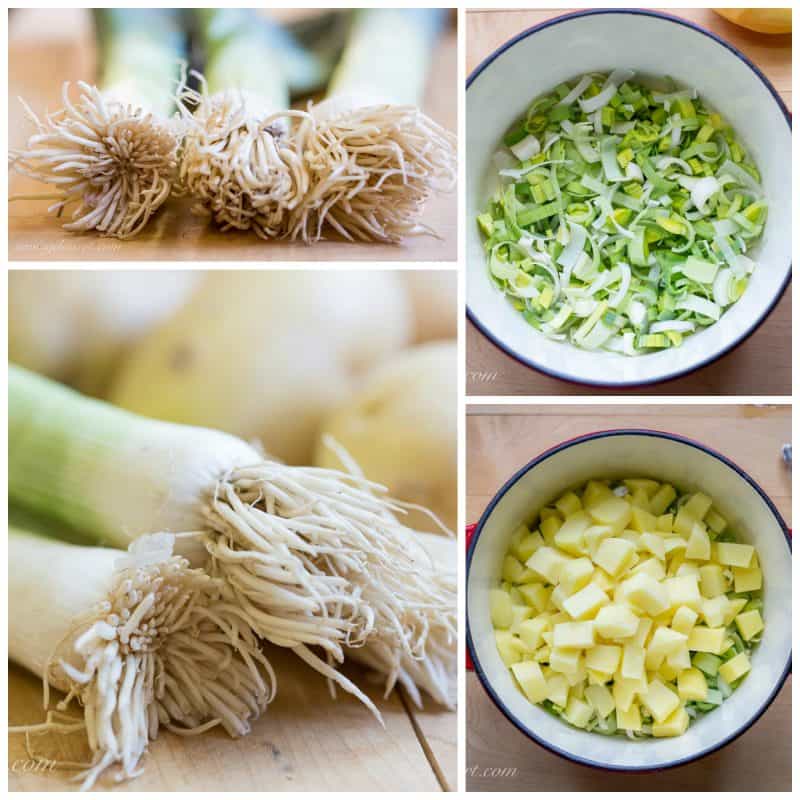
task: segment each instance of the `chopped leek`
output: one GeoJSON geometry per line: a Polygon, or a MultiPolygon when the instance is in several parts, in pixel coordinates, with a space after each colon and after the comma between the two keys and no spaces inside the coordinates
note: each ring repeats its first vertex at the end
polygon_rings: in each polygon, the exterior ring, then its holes
{"type": "Polygon", "coordinates": [[[493,281],[532,327],[549,337],[591,350],[605,350],[634,356],[680,345],[684,338],[714,324],[743,294],[756,264],[747,254],[762,234],[768,211],[756,166],[720,115],[710,110],[694,90],[669,86],[662,92],[632,81],[633,72],[618,70],[609,75],[588,74],[533,101],[524,117],[513,124],[494,160],[498,175],[497,188],[478,220],[493,281]]]}

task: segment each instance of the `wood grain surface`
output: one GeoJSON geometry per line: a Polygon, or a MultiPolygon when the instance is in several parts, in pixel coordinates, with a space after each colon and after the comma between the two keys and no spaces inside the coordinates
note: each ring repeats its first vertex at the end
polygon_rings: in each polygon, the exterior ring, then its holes
{"type": "MultiPolygon", "coordinates": [[[[278,676],[278,696],[248,736],[235,741],[219,728],[197,737],[181,737],[165,731],[152,745],[144,763],[144,775],[132,781],[115,785],[108,777],[97,784],[96,790],[135,791],[371,791],[442,791],[456,786],[455,740],[456,728],[455,714],[431,708],[420,712],[397,690],[384,700],[380,686],[371,687],[365,672],[356,666],[345,669],[347,675],[358,682],[380,709],[386,725],[385,730],[355,698],[339,691],[335,700],[330,697],[325,680],[287,651],[272,647],[266,652],[278,676]]],[[[70,772],[33,767],[26,752],[24,735],[9,735],[9,790],[14,791],[61,791],[77,789],[70,772]]],[[[9,726],[42,721],[40,681],[12,663],[9,667],[9,726]]],[[[82,760],[88,754],[79,735],[66,740],[47,735],[31,738],[35,754],[52,759],[82,760]]]]}
{"type": "MultiPolygon", "coordinates": [[[[189,201],[172,200],[163,208],[138,238],[122,242],[89,234],[72,234],[63,230],[58,220],[45,212],[51,200],[15,201],[9,204],[8,250],[9,260],[70,260],[91,261],[114,260],[268,261],[455,261],[457,254],[457,193],[432,198],[425,213],[425,221],[438,235],[410,237],[401,244],[353,243],[333,237],[311,247],[293,242],[264,242],[253,233],[229,232],[223,234],[211,224],[192,215],[189,201]]],[[[59,107],[62,80],[93,80],[95,59],[90,21],[86,9],[18,9],[9,25],[9,147],[21,146],[32,131],[16,98],[23,97],[36,112],[59,107]]],[[[457,35],[453,24],[435,50],[422,110],[450,130],[457,130],[458,87],[457,82],[457,35]]],[[[10,194],[43,192],[43,185],[17,174],[10,176],[10,194]]],[[[278,15],[289,20],[308,11],[284,9],[278,15]]]]}
{"type": "MultiPolygon", "coordinates": [[[[469,406],[466,424],[467,448],[467,522],[476,521],[503,482],[542,451],[569,438],[597,430],[614,427],[648,427],[686,435],[720,451],[746,469],[774,501],[787,523],[791,526],[791,473],[781,458],[780,447],[791,440],[791,406],[640,405],[612,406],[603,405],[469,406]]],[[[497,709],[473,673],[467,673],[467,789],[474,791],[785,791],[791,790],[791,678],[766,713],[748,732],[718,752],[693,763],[651,775],[615,774],[576,765],[548,752],[525,737],[497,709]]]]}
{"type": "MultiPolygon", "coordinates": [[[[787,290],[771,314],[754,335],[732,352],[710,365],[688,376],[649,387],[626,389],[625,394],[650,395],[732,395],[781,396],[791,394],[791,291],[787,290]]],[[[468,321],[466,341],[467,363],[467,393],[474,396],[538,395],[614,395],[620,391],[580,386],[546,376],[519,363],[496,347],[468,321]]],[[[732,24],[709,9],[662,9],[688,19],[716,33],[737,47],[764,72],[776,88],[790,110],[792,106],[791,87],[791,36],[758,34],[732,24]]],[[[576,9],[523,10],[470,10],[466,16],[466,53],[468,73],[499,46],[516,34],[547,19],[576,9]]]]}

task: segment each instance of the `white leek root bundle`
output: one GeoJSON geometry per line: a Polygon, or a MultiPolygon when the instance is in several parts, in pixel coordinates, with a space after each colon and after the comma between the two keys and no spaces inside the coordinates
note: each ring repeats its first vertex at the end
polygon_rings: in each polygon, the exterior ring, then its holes
{"type": "Polygon", "coordinates": [[[45,684],[46,723],[11,730],[25,734],[85,732],[92,755],[80,776],[86,790],[107,770],[113,770],[117,781],[141,774],[143,757],[161,727],[190,736],[221,724],[232,737],[244,736],[274,696],[276,677],[237,608],[226,601],[225,583],[189,566],[186,560],[172,554],[173,537],[162,533],[137,539],[127,554],[108,549],[74,546],[12,528],[9,533],[9,657],[35,673],[45,684]],[[50,709],[48,687],[63,691],[67,696],[50,709]],[[82,718],[66,713],[75,700],[83,709],[82,718]]]}
{"type": "Polygon", "coordinates": [[[10,154],[10,165],[15,171],[54,187],[55,194],[45,196],[57,200],[48,210],[59,214],[71,208],[71,219],[62,226],[72,232],[96,231],[122,240],[137,235],[170,194],[177,175],[180,126],[170,115],[180,58],[184,56],[184,39],[174,9],[98,9],[95,15],[100,43],[101,81],[99,88],[79,81],[77,96],[73,99],[69,82],[62,86],[63,107],[40,118],[26,105],[26,112],[37,130],[24,148],[10,154]]]}
{"type": "Polygon", "coordinates": [[[330,84],[326,101],[310,108],[310,116],[300,121],[296,136],[309,176],[310,187],[304,201],[292,215],[290,236],[310,243],[323,237],[326,224],[348,239],[397,242],[408,235],[433,232],[422,220],[424,205],[433,193],[451,191],[457,175],[456,138],[420,111],[419,106],[432,51],[447,12],[443,9],[390,9],[374,8],[357,11],[346,50],[330,84]]]}
{"type": "MultiPolygon", "coordinates": [[[[42,515],[50,515],[87,534],[118,545],[148,530],[203,531],[202,541],[210,557],[209,573],[225,578],[236,599],[234,605],[256,633],[278,645],[291,648],[300,658],[359,698],[377,714],[369,699],[335,669],[347,648],[375,648],[375,661],[393,684],[404,666],[418,663],[424,671],[430,651],[439,663],[447,650],[455,660],[455,593],[438,584],[436,567],[420,559],[414,533],[396,520],[402,509],[379,496],[380,488],[365,484],[361,477],[336,471],[294,467],[265,460],[240,440],[214,431],[183,427],[141,418],[82,396],[13,367],[9,376],[9,496],[11,501],[42,515]]],[[[446,687],[434,695],[445,697],[446,687]]]]}
{"type": "MultiPolygon", "coordinates": [[[[289,134],[289,87],[279,54],[285,54],[285,37],[289,35],[247,9],[195,9],[194,16],[199,40],[206,59],[205,77],[199,76],[202,91],[184,90],[178,101],[187,126],[180,171],[182,183],[195,200],[195,212],[212,218],[222,229],[253,230],[264,238],[277,237],[285,231],[287,214],[299,205],[307,189],[307,177],[289,134]]],[[[298,45],[294,53],[295,59],[314,62],[298,45]]],[[[306,73],[307,69],[295,64],[294,69],[306,73]]]]}

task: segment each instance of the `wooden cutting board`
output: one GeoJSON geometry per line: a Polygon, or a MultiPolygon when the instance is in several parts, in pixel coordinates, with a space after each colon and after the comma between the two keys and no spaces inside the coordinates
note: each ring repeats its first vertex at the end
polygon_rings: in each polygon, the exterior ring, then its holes
{"type": "MultiPolygon", "coordinates": [[[[781,459],[780,446],[791,441],[791,406],[678,405],[486,406],[470,405],[467,418],[467,522],[476,522],[500,486],[517,470],[546,449],[575,436],[608,428],[647,427],[686,435],[722,452],[749,472],[777,506],[787,523],[791,526],[791,472],[781,459]]],[[[573,764],[538,746],[512,726],[491,701],[474,673],[468,673],[466,690],[467,736],[466,770],[468,791],[627,791],[631,792],[672,791],[791,791],[791,679],[787,681],[768,711],[753,727],[734,742],[706,758],[653,775],[612,773],[573,764]]]]}
{"type": "MultiPolygon", "coordinates": [[[[646,395],[742,395],[778,396],[791,394],[791,291],[787,290],[772,313],[755,334],[732,352],[710,365],[688,376],[650,387],[627,389],[626,393],[646,395]]],[[[468,322],[466,340],[467,364],[467,393],[478,396],[529,395],[616,395],[619,391],[578,385],[555,379],[520,364],[495,346],[472,324],[468,322]]],[[[748,56],[767,76],[791,111],[791,35],[767,35],[755,33],[732,24],[709,9],[663,9],[690,20],[721,36],[748,56]]],[[[517,33],[548,19],[577,9],[509,10],[471,10],[466,14],[467,74],[498,47],[517,33]]]]}
{"type": "MultiPolygon", "coordinates": [[[[165,731],[150,747],[142,777],[118,785],[105,778],[94,789],[128,791],[329,791],[440,791],[456,788],[456,714],[431,708],[419,712],[405,695],[397,690],[384,700],[379,686],[371,687],[366,673],[356,666],[345,669],[347,676],[357,681],[381,710],[385,723],[385,730],[357,700],[339,691],[337,699],[331,699],[325,680],[286,650],[272,648],[267,652],[278,678],[278,696],[248,736],[234,741],[220,728],[196,737],[181,737],[165,731]]],[[[9,735],[9,791],[76,791],[73,774],[33,765],[26,752],[24,735],[9,735]]],[[[42,721],[40,683],[33,675],[10,663],[9,668],[9,726],[42,721]]],[[[79,761],[86,758],[87,751],[81,737],[76,735],[66,740],[47,735],[32,738],[33,751],[44,758],[79,761]]]]}
{"type": "MultiPolygon", "coordinates": [[[[254,233],[222,232],[190,213],[190,202],[170,201],[137,239],[122,242],[93,235],[75,235],[62,230],[58,220],[47,214],[48,200],[16,201],[9,204],[9,260],[59,260],[94,261],[106,260],[277,261],[454,261],[457,256],[457,194],[431,198],[424,220],[437,232],[439,238],[428,236],[411,237],[401,244],[355,243],[332,239],[312,246],[288,242],[263,242],[254,233]]],[[[62,81],[93,80],[95,58],[90,19],[86,9],[17,9],[9,22],[9,147],[21,147],[32,130],[16,97],[23,97],[35,112],[59,108],[62,81]]],[[[449,130],[457,130],[458,87],[457,82],[457,37],[454,24],[441,39],[434,56],[422,109],[449,130]]],[[[11,175],[9,182],[10,194],[41,192],[48,188],[23,176],[11,175]]],[[[287,19],[314,12],[284,9],[280,16],[287,19]]]]}

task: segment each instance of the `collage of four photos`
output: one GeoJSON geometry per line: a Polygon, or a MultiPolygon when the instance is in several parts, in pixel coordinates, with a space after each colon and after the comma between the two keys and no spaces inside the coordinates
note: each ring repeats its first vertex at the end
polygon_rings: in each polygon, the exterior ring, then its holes
{"type": "Polygon", "coordinates": [[[492,7],[8,9],[7,383],[8,387],[8,791],[307,792],[652,791],[729,791],[792,791],[792,116],[792,9],[492,7]]]}

